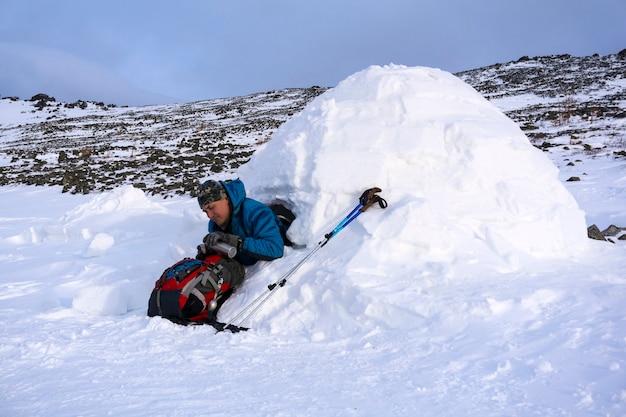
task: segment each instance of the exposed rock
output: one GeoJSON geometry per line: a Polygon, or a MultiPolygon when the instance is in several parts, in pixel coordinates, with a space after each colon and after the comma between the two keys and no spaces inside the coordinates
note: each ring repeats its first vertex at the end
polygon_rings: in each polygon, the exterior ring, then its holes
{"type": "Polygon", "coordinates": [[[595,224],[588,227],[588,237],[592,239],[598,240],[607,241],[614,243],[618,240],[626,240],[626,227],[620,227],[615,225],[611,225],[601,232],[595,224]]]}
{"type": "Polygon", "coordinates": [[[55,102],[56,100],[55,98],[43,93],[39,93],[31,97],[30,101],[40,101],[49,102],[47,101],[55,102]]]}
{"type": "Polygon", "coordinates": [[[588,236],[590,238],[596,240],[606,241],[605,237],[602,234],[598,227],[594,224],[594,225],[589,226],[587,230],[588,236]]]}
{"type": "Polygon", "coordinates": [[[616,236],[622,232],[622,231],[626,231],[626,228],[620,227],[613,225],[611,225],[601,232],[603,236],[616,236]]]}

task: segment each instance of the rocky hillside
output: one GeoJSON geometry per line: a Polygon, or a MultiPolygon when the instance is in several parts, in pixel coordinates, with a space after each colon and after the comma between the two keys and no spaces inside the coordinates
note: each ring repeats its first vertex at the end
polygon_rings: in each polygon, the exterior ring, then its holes
{"type": "Polygon", "coordinates": [[[605,56],[574,57],[569,55],[550,56],[529,58],[525,56],[516,61],[462,72],[456,75],[475,88],[518,123],[535,145],[547,147],[562,144],[586,144],[593,147],[609,146],[624,149],[626,138],[626,128],[623,123],[626,118],[626,49],[617,54],[605,56]]]}
{"type": "MultiPolygon", "coordinates": [[[[157,195],[193,194],[198,182],[212,174],[227,173],[248,160],[258,145],[270,139],[276,129],[327,88],[312,87],[279,90],[232,98],[210,100],[184,104],[137,107],[118,107],[92,102],[61,103],[42,93],[26,101],[11,97],[0,99],[0,185],[16,184],[61,185],[66,192],[86,193],[111,189],[120,184],[130,184],[157,195]]],[[[593,152],[609,153],[614,157],[626,157],[626,49],[618,54],[605,56],[575,57],[567,55],[529,58],[523,57],[516,61],[463,72],[456,75],[474,87],[519,124],[534,144],[543,149],[558,146],[593,152]]]]}
{"type": "Polygon", "coordinates": [[[13,97],[0,100],[3,122],[0,127],[0,185],[14,184],[61,185],[64,191],[75,193],[86,193],[111,189],[120,184],[131,184],[152,194],[168,195],[190,193],[198,184],[198,180],[211,174],[235,169],[250,158],[257,145],[270,139],[275,130],[325,89],[314,87],[303,89],[288,89],[232,98],[203,101],[183,104],[122,108],[91,102],[61,103],[42,93],[25,102],[13,97]]]}

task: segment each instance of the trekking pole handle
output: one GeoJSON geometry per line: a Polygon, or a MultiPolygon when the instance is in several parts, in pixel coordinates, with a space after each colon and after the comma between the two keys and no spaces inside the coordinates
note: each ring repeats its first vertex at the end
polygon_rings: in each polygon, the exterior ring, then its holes
{"type": "Polygon", "coordinates": [[[375,187],[367,190],[362,194],[359,200],[362,207],[360,208],[361,212],[366,210],[375,203],[378,203],[381,208],[386,208],[387,204],[386,200],[377,195],[377,193],[383,191],[379,188],[375,187]]]}
{"type": "Polygon", "coordinates": [[[212,249],[228,257],[228,258],[232,258],[236,256],[237,254],[237,248],[224,242],[219,242],[215,245],[210,248],[212,249]]]}

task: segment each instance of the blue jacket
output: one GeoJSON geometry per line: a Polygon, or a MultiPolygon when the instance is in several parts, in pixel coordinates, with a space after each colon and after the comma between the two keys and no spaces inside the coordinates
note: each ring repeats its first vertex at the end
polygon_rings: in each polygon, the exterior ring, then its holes
{"type": "Polygon", "coordinates": [[[231,221],[224,231],[213,220],[209,221],[208,232],[219,231],[236,235],[243,238],[241,249],[234,259],[245,265],[250,265],[260,260],[272,260],[283,256],[284,245],[277,218],[270,208],[264,204],[246,197],[245,187],[242,181],[238,179],[229,181],[220,181],[229,196],[231,208],[231,221]]]}

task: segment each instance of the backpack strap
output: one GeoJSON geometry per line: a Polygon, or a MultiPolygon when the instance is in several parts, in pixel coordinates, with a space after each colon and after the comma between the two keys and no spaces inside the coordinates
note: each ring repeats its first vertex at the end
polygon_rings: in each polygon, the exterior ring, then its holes
{"type": "MultiPolygon", "coordinates": [[[[221,288],[215,280],[213,279],[212,274],[215,274],[219,279],[221,275],[221,266],[215,265],[210,265],[206,270],[200,273],[186,284],[181,291],[181,294],[187,297],[191,294],[199,283],[206,285],[207,280],[214,289],[217,294],[221,293],[221,288]],[[218,270],[214,272],[213,269],[218,270]]],[[[202,296],[198,298],[202,298],[202,296]]]]}
{"type": "Polygon", "coordinates": [[[216,294],[220,295],[221,291],[221,285],[224,281],[222,273],[223,266],[219,264],[212,264],[203,272],[198,276],[202,276],[201,283],[204,285],[206,285],[207,280],[215,290],[216,294]],[[218,278],[217,282],[213,279],[213,275],[218,278]]]}

